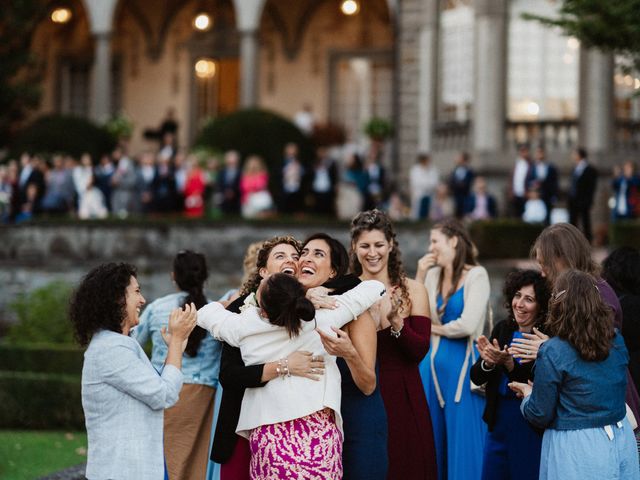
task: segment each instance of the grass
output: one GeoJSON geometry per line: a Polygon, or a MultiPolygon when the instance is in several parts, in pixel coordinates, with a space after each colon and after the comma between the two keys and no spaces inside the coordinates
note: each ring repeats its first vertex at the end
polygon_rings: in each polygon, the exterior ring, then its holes
{"type": "Polygon", "coordinates": [[[32,431],[0,430],[0,480],[30,480],[82,463],[86,461],[86,453],[87,441],[86,432],[32,431]]]}

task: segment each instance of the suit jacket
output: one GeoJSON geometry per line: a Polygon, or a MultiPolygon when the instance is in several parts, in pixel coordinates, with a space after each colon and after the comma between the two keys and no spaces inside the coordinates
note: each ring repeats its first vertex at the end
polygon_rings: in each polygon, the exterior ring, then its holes
{"type": "MultiPolygon", "coordinates": [[[[240,414],[243,397],[246,388],[263,387],[266,383],[261,382],[264,364],[259,365],[247,366],[243,362],[240,349],[223,342],[219,378],[219,380],[223,388],[220,406],[210,458],[215,462],[222,464],[227,462],[231,457],[238,438],[236,431],[240,414]]],[[[243,295],[227,306],[227,310],[238,313],[247,295],[243,295]]]]}
{"type": "Polygon", "coordinates": [[[558,174],[557,169],[553,164],[547,163],[547,172],[545,178],[539,178],[537,175],[536,165],[534,163],[532,170],[532,174],[530,178],[528,187],[537,186],[540,192],[540,198],[548,205],[553,203],[557,199],[558,193],[558,174]]]}
{"type": "Polygon", "coordinates": [[[575,208],[590,208],[593,202],[597,181],[598,174],[596,169],[588,163],[579,177],[572,173],[572,181],[569,198],[570,205],[575,208]]]}
{"type": "Polygon", "coordinates": [[[39,211],[41,201],[44,196],[46,188],[46,184],[44,175],[42,171],[36,168],[34,168],[23,185],[19,186],[18,199],[20,207],[27,202],[27,188],[30,184],[34,184],[37,188],[37,192],[35,201],[34,210],[39,211]]]}
{"type": "Polygon", "coordinates": [[[90,480],[116,479],[147,480],[156,480],[164,478],[163,429],[164,409],[172,406],[177,402],[184,378],[180,370],[171,365],[166,365],[160,375],[152,366],[144,351],[135,339],[112,331],[102,330],[94,335],[85,354],[82,375],[82,401],[88,438],[88,451],[86,477],[90,480]]]}
{"type": "Polygon", "coordinates": [[[217,189],[221,196],[220,207],[224,213],[240,213],[240,184],[241,170],[238,169],[234,178],[229,180],[230,173],[227,169],[223,169],[219,174],[216,181],[217,189]]]}
{"type": "MultiPolygon", "coordinates": [[[[506,374],[510,381],[513,381],[525,383],[529,380],[533,380],[533,368],[534,362],[524,363],[521,364],[514,360],[514,369],[509,373],[504,366],[497,367],[490,371],[483,370],[481,364],[483,358],[479,358],[472,367],[470,373],[470,378],[473,383],[477,385],[482,385],[486,384],[486,403],[483,415],[483,420],[487,423],[489,431],[492,431],[496,421],[500,398],[499,389],[502,373],[506,374]]],[[[497,324],[491,333],[490,340],[497,339],[500,347],[503,347],[511,342],[514,332],[518,329],[515,321],[511,319],[505,319],[497,324]]]]}

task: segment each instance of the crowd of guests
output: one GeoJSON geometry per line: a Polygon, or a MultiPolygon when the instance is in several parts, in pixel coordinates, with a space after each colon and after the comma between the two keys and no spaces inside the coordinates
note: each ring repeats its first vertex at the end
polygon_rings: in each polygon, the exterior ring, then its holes
{"type": "MultiPolygon", "coordinates": [[[[21,158],[0,166],[0,215],[4,223],[18,223],[42,214],[50,215],[71,214],[81,219],[146,215],[179,215],[189,217],[241,216],[245,218],[261,218],[282,214],[298,217],[316,215],[348,220],[360,211],[376,208],[386,211],[393,220],[425,220],[438,221],[451,216],[468,221],[493,219],[499,216],[498,199],[490,190],[486,178],[475,173],[468,153],[460,151],[450,174],[443,176],[427,154],[419,154],[409,173],[407,186],[395,184],[382,160],[382,147],[374,143],[366,153],[347,149],[337,158],[329,148],[318,148],[310,165],[300,159],[298,144],[285,144],[281,161],[270,169],[259,155],[250,155],[243,159],[237,151],[226,151],[221,158],[203,154],[195,155],[175,147],[175,136],[169,131],[157,151],[144,151],[132,159],[121,146],[97,160],[84,153],[78,160],[68,155],[55,155],[48,160],[24,153],[21,158]]],[[[598,174],[588,160],[586,150],[577,147],[572,154],[574,165],[568,190],[561,194],[558,168],[547,160],[545,149],[539,145],[531,156],[529,144],[522,144],[507,183],[505,215],[531,223],[549,224],[564,220],[579,226],[588,239],[592,239],[591,214],[598,174]],[[558,200],[566,195],[566,203],[558,200]]],[[[640,213],[640,179],[631,160],[613,170],[611,208],[612,220],[636,218],[640,213]]]]}
{"type": "Polygon", "coordinates": [[[640,298],[640,252],[632,247],[615,250],[600,267],[592,259],[588,239],[575,227],[564,222],[545,228],[530,250],[540,269],[509,272],[503,286],[506,316],[494,325],[489,299],[491,278],[477,260],[478,252],[462,222],[448,218],[432,225],[426,254],[419,260],[415,279],[406,275],[394,226],[388,214],[376,209],[360,212],[352,219],[349,248],[322,232],[300,241],[288,236],[270,238],[246,251],[244,284],[212,302],[202,291],[208,270],[204,256],[188,250],[177,253],[171,270],[177,291],[154,301],[140,313],[144,303],[134,266],[112,263],[94,268],[79,284],[69,312],[80,344],[87,345],[82,383],[89,446],[87,478],[252,479],[308,478],[312,479],[572,479],[601,478],[640,479],[640,468],[634,431],[640,408],[637,391],[640,372],[637,315],[640,298]],[[153,344],[150,362],[142,346],[150,339],[153,344]]]}

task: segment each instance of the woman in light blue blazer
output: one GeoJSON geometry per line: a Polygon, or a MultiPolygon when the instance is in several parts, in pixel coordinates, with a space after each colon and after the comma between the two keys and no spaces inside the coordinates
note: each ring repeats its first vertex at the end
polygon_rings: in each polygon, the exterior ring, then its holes
{"type": "Polygon", "coordinates": [[[163,411],[177,402],[183,379],[181,370],[183,352],[196,321],[196,309],[193,304],[185,306],[185,310],[176,309],[171,312],[168,331],[164,332],[168,347],[166,362],[160,372],[155,370],[137,341],[128,336],[131,328],[138,324],[140,309],[146,303],[137,280],[135,267],[122,263],[107,263],[94,268],[84,278],[75,292],[70,307],[70,318],[78,341],[83,347],[87,345],[82,374],[82,400],[88,437],[88,454],[86,476],[89,480],[117,479],[156,480],[165,477],[163,450],[163,411]]]}

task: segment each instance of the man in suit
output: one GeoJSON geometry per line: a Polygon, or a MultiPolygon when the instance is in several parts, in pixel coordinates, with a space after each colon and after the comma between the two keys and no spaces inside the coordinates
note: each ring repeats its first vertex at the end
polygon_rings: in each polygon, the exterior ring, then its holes
{"type": "Polygon", "coordinates": [[[532,163],[530,157],[530,150],[528,144],[521,144],[518,148],[518,156],[515,161],[514,167],[512,171],[511,180],[509,187],[509,192],[510,214],[515,218],[521,218],[524,211],[524,207],[527,197],[527,187],[532,175],[532,163]]]}
{"type": "Polygon", "coordinates": [[[586,238],[591,242],[592,238],[592,234],[590,212],[593,202],[597,181],[598,172],[592,165],[588,163],[586,150],[582,148],[577,148],[572,154],[575,166],[572,172],[571,183],[568,202],[569,210],[570,223],[577,227],[580,221],[582,230],[586,238]]]}
{"type": "Polygon", "coordinates": [[[469,167],[470,157],[467,152],[461,152],[456,159],[456,166],[449,178],[449,187],[455,202],[455,214],[457,218],[463,218],[465,211],[465,205],[470,194],[473,180],[475,176],[475,172],[469,167]]]}
{"type": "Polygon", "coordinates": [[[236,215],[240,213],[240,154],[236,151],[232,150],[225,153],[224,166],[217,178],[217,193],[219,196],[219,206],[223,214],[229,214],[236,215]]]}
{"type": "Polygon", "coordinates": [[[40,209],[40,204],[45,192],[46,186],[44,175],[41,169],[40,159],[36,156],[32,156],[25,152],[21,155],[20,162],[21,168],[18,180],[18,208],[16,214],[21,212],[24,205],[33,200],[32,213],[38,213],[40,209]],[[30,199],[27,193],[31,184],[35,186],[30,189],[35,189],[35,199],[30,199]]]}
{"type": "Polygon", "coordinates": [[[546,160],[546,153],[544,147],[538,146],[535,152],[531,176],[527,190],[533,189],[538,191],[541,199],[545,204],[547,212],[545,224],[550,225],[550,215],[554,204],[556,203],[558,194],[558,175],[557,168],[546,160]]]}

